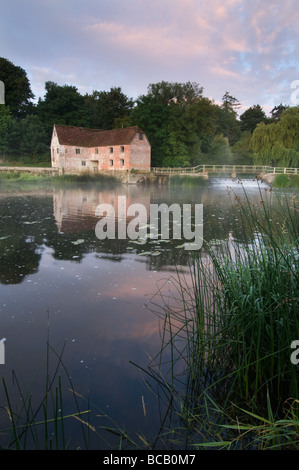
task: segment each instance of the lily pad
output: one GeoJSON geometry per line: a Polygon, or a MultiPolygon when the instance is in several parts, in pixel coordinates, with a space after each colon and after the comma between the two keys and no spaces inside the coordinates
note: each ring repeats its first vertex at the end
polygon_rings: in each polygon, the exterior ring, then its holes
{"type": "Polygon", "coordinates": [[[83,239],[79,239],[75,241],[72,241],[72,244],[77,245],[84,243],[86,241],[83,239]]]}

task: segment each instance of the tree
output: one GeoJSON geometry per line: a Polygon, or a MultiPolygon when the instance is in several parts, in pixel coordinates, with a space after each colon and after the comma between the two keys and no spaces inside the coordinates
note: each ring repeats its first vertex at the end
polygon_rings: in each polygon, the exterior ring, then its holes
{"type": "Polygon", "coordinates": [[[155,97],[148,95],[142,95],[136,100],[136,105],[132,110],[130,114],[130,125],[135,126],[139,126],[146,134],[151,145],[152,166],[162,166],[163,159],[167,151],[168,141],[167,123],[169,116],[169,112],[168,108],[159,102],[155,97]]]}
{"type": "Polygon", "coordinates": [[[282,114],[288,107],[289,106],[285,105],[280,104],[280,105],[274,107],[270,112],[272,121],[279,121],[282,115],[282,114]]]}
{"type": "Polygon", "coordinates": [[[61,86],[51,81],[47,81],[45,84],[45,89],[46,91],[44,99],[39,99],[37,106],[37,114],[44,125],[49,141],[52,131],[54,123],[65,125],[87,127],[88,123],[88,116],[85,105],[84,98],[75,86],[67,85],[61,86]]]}
{"type": "Polygon", "coordinates": [[[237,114],[237,113],[236,109],[240,108],[241,105],[239,101],[234,96],[230,95],[228,91],[226,91],[222,98],[222,108],[227,111],[235,115],[237,114]]]}
{"type": "Polygon", "coordinates": [[[49,147],[49,142],[47,142],[47,135],[44,127],[38,116],[34,115],[27,115],[25,119],[20,122],[20,131],[21,137],[19,145],[19,150],[21,154],[31,157],[44,157],[49,147]]]}
{"type": "Polygon", "coordinates": [[[16,118],[23,118],[26,114],[28,108],[32,105],[31,101],[34,97],[34,96],[31,90],[30,82],[24,69],[15,65],[10,61],[4,58],[0,58],[0,80],[4,82],[5,88],[5,104],[9,106],[12,116],[16,118]]]}
{"type": "Polygon", "coordinates": [[[252,165],[253,161],[252,156],[252,150],[250,144],[252,135],[250,131],[243,131],[240,138],[234,145],[232,148],[233,156],[233,160],[234,164],[252,165]]]}
{"type": "Polygon", "coordinates": [[[262,123],[258,124],[252,135],[251,142],[251,147],[253,151],[253,156],[255,164],[261,164],[274,166],[293,167],[299,167],[299,107],[293,107],[287,109],[281,114],[281,118],[277,122],[273,122],[269,124],[262,123]]]}
{"type": "Polygon", "coordinates": [[[158,102],[165,105],[170,105],[171,103],[180,104],[190,104],[202,97],[203,89],[197,83],[189,81],[185,83],[173,82],[169,82],[164,81],[154,84],[150,84],[148,87],[148,95],[157,99],[158,102]]]}
{"type": "Polygon", "coordinates": [[[5,158],[9,149],[9,138],[10,130],[12,126],[13,122],[13,118],[11,113],[9,107],[8,107],[4,105],[0,105],[0,155],[5,158]]]}
{"type": "Polygon", "coordinates": [[[105,91],[95,91],[90,95],[85,95],[85,105],[89,119],[89,127],[108,130],[115,128],[117,123],[127,120],[134,103],[133,99],[129,99],[122,91],[120,87],[113,87],[109,92],[105,91]]]}
{"type": "Polygon", "coordinates": [[[250,131],[252,134],[257,124],[261,122],[267,122],[267,118],[265,113],[261,106],[259,105],[254,105],[246,110],[243,114],[240,115],[240,119],[241,123],[240,127],[242,131],[250,131]]]}
{"type": "Polygon", "coordinates": [[[209,162],[212,164],[232,164],[232,152],[227,138],[220,134],[221,135],[216,135],[211,143],[209,151],[209,162]]]}

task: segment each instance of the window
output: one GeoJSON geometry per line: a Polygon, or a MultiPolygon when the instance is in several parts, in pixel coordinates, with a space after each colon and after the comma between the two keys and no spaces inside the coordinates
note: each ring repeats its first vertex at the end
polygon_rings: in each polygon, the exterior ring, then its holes
{"type": "Polygon", "coordinates": [[[76,154],[80,154],[81,152],[80,148],[76,148],[76,154]]]}
{"type": "Polygon", "coordinates": [[[110,159],[109,161],[109,165],[112,166],[113,166],[113,160],[110,159]]]}
{"type": "Polygon", "coordinates": [[[68,153],[68,149],[66,147],[65,152],[66,153],[68,153]]]}
{"type": "Polygon", "coordinates": [[[95,148],[95,154],[98,154],[98,148],[95,148]]]}
{"type": "Polygon", "coordinates": [[[110,147],[110,153],[113,153],[113,147],[110,147]]]}
{"type": "Polygon", "coordinates": [[[59,148],[57,148],[57,154],[59,154],[59,148]]]}
{"type": "Polygon", "coordinates": [[[82,160],[81,163],[82,166],[86,166],[86,161],[82,160]]]}
{"type": "Polygon", "coordinates": [[[124,146],[121,146],[120,149],[120,150],[123,154],[124,150],[124,146]]]}
{"type": "Polygon", "coordinates": [[[138,139],[141,140],[143,140],[143,134],[141,133],[138,134],[138,139]]]}
{"type": "Polygon", "coordinates": [[[124,159],[120,159],[120,166],[124,166],[124,159]]]}

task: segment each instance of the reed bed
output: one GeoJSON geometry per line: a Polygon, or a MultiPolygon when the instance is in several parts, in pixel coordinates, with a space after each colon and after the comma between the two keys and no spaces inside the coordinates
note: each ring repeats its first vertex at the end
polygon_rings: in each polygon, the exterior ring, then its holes
{"type": "Polygon", "coordinates": [[[245,242],[240,244],[231,239],[215,248],[206,243],[205,249],[190,258],[190,274],[186,277],[179,272],[172,280],[176,293],[169,296],[162,288],[152,303],[163,321],[161,351],[149,366],[151,378],[160,386],[163,398],[171,402],[172,423],[168,428],[168,435],[174,435],[173,422],[180,429],[181,443],[197,447],[214,446],[220,448],[299,448],[299,419],[298,382],[299,366],[291,362],[291,343],[299,338],[299,294],[298,211],[294,197],[288,195],[278,200],[279,194],[269,192],[266,199],[260,191],[261,200],[259,206],[254,206],[245,193],[243,199],[234,195],[234,202],[240,209],[245,242]]]}
{"type": "Polygon", "coordinates": [[[203,177],[200,175],[180,175],[176,174],[178,175],[171,175],[169,179],[169,182],[170,186],[178,187],[177,186],[183,187],[187,187],[202,186],[206,184],[207,180],[203,177]]]}

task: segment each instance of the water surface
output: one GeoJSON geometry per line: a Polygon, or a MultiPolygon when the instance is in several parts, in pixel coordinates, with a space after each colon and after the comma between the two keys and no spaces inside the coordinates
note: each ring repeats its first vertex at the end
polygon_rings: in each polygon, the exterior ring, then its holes
{"type": "MultiPolygon", "coordinates": [[[[75,412],[73,396],[69,390],[69,377],[77,393],[82,410],[93,409],[92,422],[100,436],[92,435],[90,447],[106,449],[117,446],[118,438],[101,431],[101,427],[112,419],[121,427],[136,437],[138,433],[153,437],[159,430],[163,413],[151,387],[145,383],[147,376],[134,363],[145,369],[149,363],[158,353],[161,346],[161,320],[155,313],[151,300],[161,286],[172,296],[172,279],[178,269],[189,277],[188,262],[190,254],[182,246],[184,240],[153,241],[148,239],[146,244],[137,244],[129,240],[99,240],[94,233],[98,219],[95,214],[98,204],[107,203],[117,207],[118,196],[126,196],[127,204],[140,203],[149,209],[151,203],[204,204],[204,239],[212,244],[224,240],[232,239],[240,243],[244,242],[240,224],[240,214],[234,207],[234,200],[238,195],[243,197],[244,186],[249,198],[259,206],[262,190],[266,197],[271,197],[267,184],[260,188],[255,180],[233,181],[229,179],[211,179],[206,186],[191,188],[156,186],[118,186],[107,189],[96,185],[51,185],[40,188],[24,185],[17,188],[0,188],[0,338],[5,337],[5,365],[1,365],[1,374],[9,384],[12,401],[19,407],[25,400],[20,398],[20,388],[33,396],[32,400],[38,406],[45,391],[45,363],[48,340],[51,346],[50,374],[54,374],[59,356],[62,352],[65,413],[75,412]],[[12,378],[12,370],[20,380],[19,386],[12,378]]],[[[69,420],[66,429],[71,439],[71,447],[84,446],[79,431],[75,430],[77,423],[74,418],[69,420]]],[[[7,422],[7,411],[1,410],[2,428],[7,422]]],[[[4,392],[1,387],[0,406],[6,406],[4,392]]]]}

